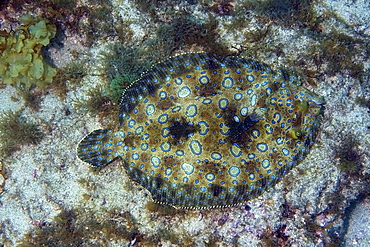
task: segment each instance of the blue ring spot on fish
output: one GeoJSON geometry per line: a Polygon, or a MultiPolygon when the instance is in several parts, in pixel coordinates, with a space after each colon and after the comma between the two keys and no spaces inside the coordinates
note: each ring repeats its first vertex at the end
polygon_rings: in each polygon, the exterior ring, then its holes
{"type": "Polygon", "coordinates": [[[258,143],[256,146],[259,151],[262,152],[266,152],[268,149],[268,145],[265,143],[258,143]]]}
{"type": "Polygon", "coordinates": [[[252,107],[256,105],[257,103],[257,95],[255,94],[253,94],[250,101],[252,107]]]}
{"type": "Polygon", "coordinates": [[[183,81],[181,78],[175,78],[174,81],[177,85],[181,85],[183,81]]]}
{"type": "Polygon", "coordinates": [[[237,144],[235,143],[234,142],[230,148],[230,151],[233,156],[236,157],[237,157],[241,156],[242,152],[240,146],[237,144]]]}
{"type": "Polygon", "coordinates": [[[151,159],[151,162],[152,166],[156,168],[160,166],[161,162],[159,158],[155,156],[154,155],[151,159]]]}
{"type": "Polygon", "coordinates": [[[255,154],[251,153],[249,154],[248,155],[249,160],[250,159],[254,159],[255,158],[255,154]]]}
{"type": "Polygon", "coordinates": [[[190,164],[186,163],[183,163],[181,166],[182,170],[186,173],[184,174],[191,175],[194,171],[194,166],[190,164]]]}
{"type": "Polygon", "coordinates": [[[146,111],[147,116],[148,115],[152,115],[155,111],[155,106],[153,104],[149,104],[148,106],[147,104],[146,111]]]}
{"type": "Polygon", "coordinates": [[[189,87],[185,86],[181,88],[178,92],[178,97],[180,98],[184,98],[190,95],[191,91],[190,91],[189,87]]]}
{"type": "Polygon", "coordinates": [[[202,103],[204,104],[208,104],[212,103],[212,100],[208,98],[204,99],[202,103]]]}
{"type": "Polygon", "coordinates": [[[167,142],[163,142],[165,143],[161,143],[160,147],[163,152],[169,152],[171,149],[171,143],[167,142]]]}
{"type": "Polygon", "coordinates": [[[215,179],[215,175],[212,173],[207,173],[205,176],[205,178],[209,181],[213,181],[215,179]]]}
{"type": "Polygon", "coordinates": [[[240,173],[240,168],[235,166],[231,166],[228,171],[229,175],[233,177],[237,177],[240,173]]]}
{"type": "Polygon", "coordinates": [[[209,130],[209,126],[207,122],[203,121],[202,121],[198,123],[199,130],[199,134],[204,135],[206,135],[207,134],[209,130]]]}
{"type": "Polygon", "coordinates": [[[168,114],[163,114],[158,117],[158,122],[161,124],[165,124],[168,120],[168,114]]]}
{"type": "Polygon", "coordinates": [[[273,129],[270,124],[267,124],[264,126],[266,130],[266,134],[272,134],[273,133],[273,129]]]}
{"type": "Polygon", "coordinates": [[[167,98],[167,93],[165,91],[161,91],[159,94],[160,99],[162,99],[162,100],[167,98]]]}
{"type": "Polygon", "coordinates": [[[240,114],[245,117],[248,115],[248,107],[242,107],[240,110],[240,114]]]}
{"type": "Polygon", "coordinates": [[[222,82],[222,86],[227,89],[228,89],[232,88],[234,84],[234,80],[230,77],[225,77],[222,82]]]}
{"type": "Polygon", "coordinates": [[[268,159],[264,159],[262,162],[262,166],[265,170],[266,169],[270,166],[270,161],[268,159]]]}
{"type": "Polygon", "coordinates": [[[253,82],[255,79],[253,75],[247,75],[246,78],[248,82],[253,82]]]}
{"type": "Polygon", "coordinates": [[[226,124],[222,123],[223,124],[220,124],[221,129],[220,127],[220,133],[223,135],[228,135],[230,132],[230,130],[226,124]]]}
{"type": "Polygon", "coordinates": [[[283,138],[280,137],[276,139],[276,143],[279,145],[284,144],[284,142],[283,138]]]}
{"type": "Polygon", "coordinates": [[[165,172],[166,175],[168,176],[172,174],[172,169],[171,168],[167,168],[165,172]]]}
{"type": "Polygon", "coordinates": [[[226,109],[229,103],[228,99],[224,98],[222,98],[221,100],[220,98],[218,105],[220,109],[226,109]]]}
{"type": "Polygon", "coordinates": [[[222,155],[218,152],[213,152],[211,155],[212,158],[216,160],[220,160],[222,157],[222,155]]]}
{"type": "Polygon", "coordinates": [[[196,140],[194,140],[190,142],[189,146],[192,153],[196,155],[200,155],[202,152],[202,144],[200,144],[200,142],[196,140]]]}
{"type": "Polygon", "coordinates": [[[272,105],[276,105],[277,101],[277,98],[271,98],[270,101],[271,106],[272,105]]]}
{"type": "Polygon", "coordinates": [[[197,106],[195,105],[189,105],[186,109],[186,116],[190,117],[194,117],[197,113],[197,106]]]}
{"type": "Polygon", "coordinates": [[[136,125],[136,121],[134,120],[130,120],[128,123],[129,128],[130,127],[134,127],[132,126],[136,125]]]}
{"type": "Polygon", "coordinates": [[[209,83],[209,78],[206,76],[202,76],[199,78],[199,82],[203,85],[205,85],[209,83]]]}
{"type": "Polygon", "coordinates": [[[244,96],[240,93],[236,93],[235,95],[234,93],[234,99],[238,101],[242,99],[243,97],[244,96]]]}
{"type": "Polygon", "coordinates": [[[138,160],[139,159],[139,155],[137,153],[133,153],[135,154],[132,154],[132,158],[135,160],[138,160]]]}
{"type": "Polygon", "coordinates": [[[142,145],[141,143],[141,148],[144,152],[145,151],[148,149],[148,144],[147,143],[143,143],[142,145]]]}
{"type": "Polygon", "coordinates": [[[290,151],[288,149],[284,148],[283,147],[282,151],[284,155],[289,155],[290,153],[290,151]]]}
{"type": "Polygon", "coordinates": [[[256,138],[260,137],[260,131],[257,129],[253,129],[251,133],[253,138],[258,139],[256,138]]]}
{"type": "MultiPolygon", "coordinates": [[[[276,122],[279,123],[280,123],[280,122],[282,118],[281,114],[278,112],[274,113],[274,114],[273,118],[276,119],[278,120],[276,122]]],[[[275,123],[275,119],[274,121],[273,119],[272,123],[275,123]]]]}
{"type": "Polygon", "coordinates": [[[174,112],[179,112],[181,109],[181,107],[179,106],[177,106],[173,108],[172,111],[172,112],[176,113],[174,112]]]}
{"type": "Polygon", "coordinates": [[[143,126],[140,126],[135,129],[135,134],[140,135],[143,131],[144,130],[143,126]]]}
{"type": "Polygon", "coordinates": [[[169,136],[170,134],[170,129],[168,128],[163,128],[161,131],[161,133],[162,137],[166,137],[165,138],[169,136]]]}

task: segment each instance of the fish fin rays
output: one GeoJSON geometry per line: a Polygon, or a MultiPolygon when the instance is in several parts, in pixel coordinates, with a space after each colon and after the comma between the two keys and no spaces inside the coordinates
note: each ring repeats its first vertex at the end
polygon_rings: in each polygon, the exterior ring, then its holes
{"type": "Polygon", "coordinates": [[[104,166],[108,164],[118,157],[116,154],[116,146],[114,143],[114,141],[116,134],[110,130],[99,129],[92,132],[82,139],[79,144],[77,148],[77,154],[79,158],[83,161],[88,163],[94,166],[100,167],[104,166]]]}

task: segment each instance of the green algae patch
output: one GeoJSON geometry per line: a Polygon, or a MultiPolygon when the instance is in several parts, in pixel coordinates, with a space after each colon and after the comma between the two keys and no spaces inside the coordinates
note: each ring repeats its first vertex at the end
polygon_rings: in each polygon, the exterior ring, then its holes
{"type": "Polygon", "coordinates": [[[0,33],[0,80],[5,84],[18,86],[23,84],[28,87],[32,85],[42,88],[51,83],[58,70],[46,63],[41,54],[42,47],[48,45],[50,41],[56,34],[56,27],[47,20],[29,15],[26,15],[20,18],[22,24],[13,31],[7,32],[3,30],[0,33]]]}
{"type": "Polygon", "coordinates": [[[19,150],[22,145],[32,144],[36,144],[40,142],[44,136],[43,132],[40,130],[39,125],[28,120],[21,116],[21,112],[19,111],[15,112],[9,111],[4,112],[0,113],[0,157],[5,158],[9,156],[14,152],[19,150]]]}

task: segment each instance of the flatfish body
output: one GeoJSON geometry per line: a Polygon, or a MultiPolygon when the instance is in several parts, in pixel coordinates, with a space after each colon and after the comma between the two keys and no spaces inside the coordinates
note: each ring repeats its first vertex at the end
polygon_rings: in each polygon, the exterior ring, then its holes
{"type": "Polygon", "coordinates": [[[259,195],[277,183],[289,170],[303,159],[314,142],[319,125],[318,119],[323,111],[322,100],[319,96],[301,86],[295,84],[292,79],[281,71],[275,73],[263,63],[236,57],[220,59],[201,53],[176,56],[154,66],[126,89],[122,98],[120,116],[120,130],[115,132],[103,129],[93,131],[80,142],[77,152],[80,159],[94,166],[104,166],[117,158],[121,159],[129,177],[150,191],[154,201],[176,207],[195,209],[228,206],[242,203],[259,195]]]}

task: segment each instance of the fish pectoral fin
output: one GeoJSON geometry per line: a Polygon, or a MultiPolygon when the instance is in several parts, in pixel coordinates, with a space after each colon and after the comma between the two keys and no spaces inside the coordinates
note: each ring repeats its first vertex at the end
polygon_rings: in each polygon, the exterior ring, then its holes
{"type": "Polygon", "coordinates": [[[79,144],[77,148],[77,154],[79,158],[83,161],[88,163],[94,166],[102,167],[108,164],[118,157],[116,150],[116,146],[115,144],[117,135],[112,131],[103,129],[99,129],[92,132],[82,139],[79,144]]]}

